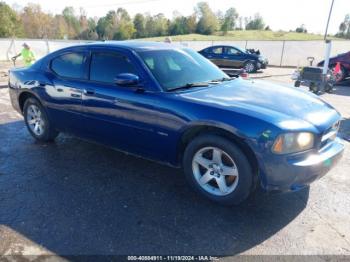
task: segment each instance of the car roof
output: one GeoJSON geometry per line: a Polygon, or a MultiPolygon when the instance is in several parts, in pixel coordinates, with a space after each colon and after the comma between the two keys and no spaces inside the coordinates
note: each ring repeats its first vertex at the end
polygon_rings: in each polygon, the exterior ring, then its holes
{"type": "Polygon", "coordinates": [[[236,46],[230,45],[214,45],[208,48],[222,47],[227,47],[238,48],[236,46]]]}
{"type": "Polygon", "coordinates": [[[129,41],[107,41],[95,42],[84,44],[76,45],[65,48],[66,49],[81,47],[115,47],[130,50],[138,51],[157,50],[166,50],[180,48],[186,48],[185,46],[177,44],[172,44],[160,42],[141,41],[131,40],[129,41]]]}

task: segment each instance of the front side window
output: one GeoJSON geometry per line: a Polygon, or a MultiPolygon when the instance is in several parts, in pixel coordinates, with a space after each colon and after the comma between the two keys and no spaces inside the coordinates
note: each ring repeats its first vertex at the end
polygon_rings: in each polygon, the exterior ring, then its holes
{"type": "Polygon", "coordinates": [[[230,55],[237,55],[241,53],[239,50],[231,47],[227,47],[226,51],[227,49],[227,54],[230,55]]]}
{"type": "Polygon", "coordinates": [[[73,52],[71,53],[67,53],[59,56],[55,58],[51,61],[51,69],[58,75],[63,77],[74,78],[85,78],[85,65],[87,57],[84,53],[77,53],[73,52]]]}
{"type": "Polygon", "coordinates": [[[169,90],[189,84],[199,82],[208,82],[217,79],[227,78],[228,76],[212,63],[194,50],[186,48],[182,49],[159,50],[154,50],[140,51],[138,53],[154,76],[165,90],[169,90]]]}
{"type": "Polygon", "coordinates": [[[118,54],[112,53],[93,53],[92,55],[90,69],[90,80],[101,82],[110,83],[114,83],[116,78],[118,74],[125,73],[131,73],[136,74],[136,70],[127,57],[118,54]]]}

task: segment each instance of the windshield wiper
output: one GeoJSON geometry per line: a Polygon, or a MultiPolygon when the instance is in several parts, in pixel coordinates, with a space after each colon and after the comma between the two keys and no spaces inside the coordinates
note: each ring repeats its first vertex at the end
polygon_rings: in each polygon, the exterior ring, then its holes
{"type": "Polygon", "coordinates": [[[223,78],[211,80],[211,82],[222,82],[234,80],[234,78],[223,77],[223,78]]]}
{"type": "Polygon", "coordinates": [[[195,87],[205,87],[209,86],[209,83],[207,82],[196,82],[192,83],[188,83],[182,86],[177,87],[167,90],[168,91],[172,91],[184,89],[189,89],[195,87]]]}

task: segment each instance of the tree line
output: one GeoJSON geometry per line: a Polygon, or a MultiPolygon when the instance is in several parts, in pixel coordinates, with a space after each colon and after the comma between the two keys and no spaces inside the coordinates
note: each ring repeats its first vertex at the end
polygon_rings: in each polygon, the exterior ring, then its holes
{"type": "Polygon", "coordinates": [[[344,19],[344,21],[340,24],[339,28],[339,32],[335,35],[338,37],[343,38],[350,39],[350,14],[347,14],[344,19]]]}
{"type": "Polygon", "coordinates": [[[61,14],[54,15],[43,11],[40,5],[31,3],[23,8],[16,10],[12,8],[4,2],[0,2],[0,37],[14,37],[37,38],[62,39],[76,39],[95,40],[99,39],[110,40],[122,40],[126,39],[139,38],[196,33],[208,35],[220,31],[224,34],[232,30],[270,30],[265,24],[261,15],[256,14],[252,17],[241,17],[235,8],[230,8],[224,13],[220,11],[215,13],[206,2],[200,2],[195,6],[193,14],[188,16],[184,16],[175,11],[172,19],[168,19],[165,15],[161,13],[154,15],[138,13],[132,18],[126,9],[122,8],[110,11],[104,16],[99,18],[95,17],[88,17],[85,10],[82,7],[78,12],[72,7],[65,7],[61,14]]]}

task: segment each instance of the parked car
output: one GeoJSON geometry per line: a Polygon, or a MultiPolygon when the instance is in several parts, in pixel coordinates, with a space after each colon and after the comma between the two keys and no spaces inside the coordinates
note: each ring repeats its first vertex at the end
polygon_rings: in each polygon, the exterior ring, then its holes
{"type": "MultiPolygon", "coordinates": [[[[329,63],[329,68],[333,70],[334,70],[338,62],[339,64],[340,62],[340,71],[335,74],[336,76],[336,81],[339,82],[344,80],[350,73],[350,50],[349,52],[340,54],[334,57],[331,57],[329,63]]],[[[317,66],[322,67],[323,67],[324,63],[324,61],[320,61],[317,66]]]]}
{"type": "Polygon", "coordinates": [[[217,45],[219,46],[211,46],[198,52],[210,60],[215,64],[220,67],[227,68],[244,68],[246,72],[250,73],[255,72],[260,69],[265,69],[268,63],[268,60],[259,54],[249,51],[238,48],[239,47],[217,45]]]}
{"type": "Polygon", "coordinates": [[[294,191],[304,187],[327,173],[335,164],[342,154],[344,147],[337,134],[341,116],[335,109],[315,96],[302,91],[261,81],[230,78],[216,66],[192,49],[160,43],[125,41],[98,43],[70,47],[51,53],[28,68],[11,69],[9,76],[9,91],[13,107],[24,116],[25,123],[31,135],[38,141],[45,142],[55,139],[60,132],[65,132],[115,148],[119,150],[177,167],[182,167],[189,184],[205,197],[223,204],[236,204],[244,200],[259,185],[266,190],[294,191]]]}

